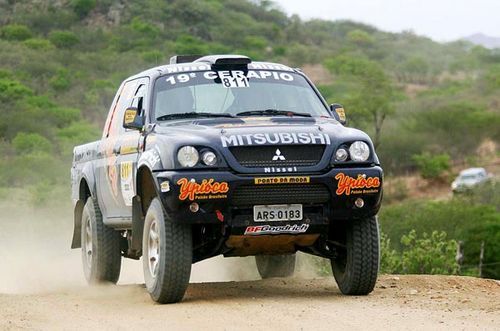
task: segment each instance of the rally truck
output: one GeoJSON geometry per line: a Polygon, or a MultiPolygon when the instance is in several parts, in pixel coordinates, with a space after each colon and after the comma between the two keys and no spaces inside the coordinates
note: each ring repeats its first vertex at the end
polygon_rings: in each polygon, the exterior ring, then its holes
{"type": "Polygon", "coordinates": [[[379,267],[379,231],[377,215],[381,204],[383,173],[371,139],[362,131],[347,127],[344,109],[338,104],[328,105],[317,89],[301,70],[275,63],[257,62],[241,55],[211,55],[207,56],[174,56],[168,64],[150,69],[128,78],[121,84],[111,105],[100,140],[75,147],[71,172],[74,207],[74,228],[72,248],[81,248],[84,274],[90,284],[106,282],[116,283],[119,277],[122,257],[142,260],[146,288],[153,300],[160,303],[174,303],[182,299],[189,282],[192,264],[219,255],[227,257],[255,256],[256,266],[262,278],[292,276],[295,266],[295,253],[299,251],[329,259],[335,279],[342,293],[349,295],[366,295],[374,289],[379,267]]]}

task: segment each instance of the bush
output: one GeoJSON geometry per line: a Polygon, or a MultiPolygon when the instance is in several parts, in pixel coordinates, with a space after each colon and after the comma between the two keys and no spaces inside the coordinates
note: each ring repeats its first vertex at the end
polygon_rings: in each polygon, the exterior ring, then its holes
{"type": "Polygon", "coordinates": [[[440,177],[447,171],[450,169],[450,158],[448,154],[431,155],[428,153],[424,153],[417,155],[413,155],[412,159],[416,163],[422,177],[426,179],[436,179],[440,177]]]}
{"type": "Polygon", "coordinates": [[[420,239],[415,230],[411,230],[408,234],[403,235],[400,240],[402,247],[399,252],[395,250],[391,247],[391,241],[383,233],[381,236],[381,272],[386,273],[415,274],[456,274],[458,270],[458,266],[455,260],[456,247],[457,243],[453,240],[448,240],[445,232],[433,231],[430,237],[425,231],[420,239]]]}
{"type": "Polygon", "coordinates": [[[51,79],[50,77],[49,83],[52,88],[57,91],[63,91],[67,90],[70,86],[71,82],[71,78],[67,69],[62,68],[57,71],[57,73],[51,79]]]}
{"type": "Polygon", "coordinates": [[[0,78],[0,101],[4,103],[13,103],[19,99],[33,94],[33,91],[28,87],[18,81],[6,78],[0,78]]]}
{"type": "Polygon", "coordinates": [[[22,41],[32,37],[32,33],[31,31],[27,26],[23,25],[15,24],[10,24],[12,25],[7,25],[2,28],[1,31],[1,35],[3,39],[9,40],[13,40],[22,41]]]}
{"type": "Polygon", "coordinates": [[[449,239],[464,242],[464,264],[477,266],[479,262],[479,251],[482,240],[486,245],[484,262],[489,268],[485,275],[492,278],[500,279],[500,266],[495,264],[500,253],[500,212],[497,210],[498,206],[481,204],[476,204],[472,198],[462,197],[447,201],[420,201],[408,200],[399,204],[385,205],[380,212],[380,220],[381,228],[394,245],[397,252],[405,249],[405,244],[399,239],[413,230],[419,233],[446,232],[449,239]]]}
{"type": "Polygon", "coordinates": [[[54,48],[54,46],[49,40],[38,38],[32,38],[24,41],[24,45],[29,48],[37,50],[49,50],[54,48]]]}
{"type": "Polygon", "coordinates": [[[383,273],[392,274],[397,273],[401,273],[401,258],[399,253],[391,247],[391,240],[383,233],[381,233],[380,244],[380,272],[383,273]]]}
{"type": "Polygon", "coordinates": [[[447,234],[444,232],[433,231],[430,236],[424,231],[422,238],[418,238],[416,231],[412,230],[409,234],[402,237],[401,242],[403,246],[401,266],[403,273],[418,274],[456,274],[458,269],[457,263],[455,260],[455,256],[457,244],[455,240],[446,240],[447,234]]]}
{"type": "Polygon", "coordinates": [[[42,136],[38,134],[34,133],[30,133],[20,132],[15,137],[12,142],[15,149],[19,154],[23,154],[40,153],[38,152],[47,153],[51,153],[52,149],[52,145],[49,140],[42,136]]]}
{"type": "Polygon", "coordinates": [[[72,2],[72,6],[75,13],[81,18],[86,17],[90,12],[90,11],[94,9],[96,5],[96,0],[73,0],[72,2]]]}
{"type": "Polygon", "coordinates": [[[479,224],[471,228],[468,232],[464,234],[463,243],[464,241],[464,259],[463,263],[466,268],[475,270],[479,263],[481,244],[484,243],[484,252],[482,276],[488,278],[500,279],[500,222],[491,222],[484,224],[479,224]]]}
{"type": "Polygon", "coordinates": [[[79,43],[79,40],[77,36],[72,32],[68,31],[52,31],[49,35],[49,39],[56,47],[61,48],[71,48],[75,46],[75,45],[79,43]]]}

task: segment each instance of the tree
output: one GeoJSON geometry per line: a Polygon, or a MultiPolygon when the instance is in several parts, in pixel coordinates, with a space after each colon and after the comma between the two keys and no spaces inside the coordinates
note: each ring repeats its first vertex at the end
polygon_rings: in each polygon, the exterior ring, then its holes
{"type": "Polygon", "coordinates": [[[380,144],[381,130],[386,117],[396,111],[392,102],[396,97],[395,89],[390,79],[379,64],[373,61],[363,58],[346,55],[341,55],[325,61],[325,65],[332,73],[336,74],[341,78],[354,83],[352,90],[348,99],[349,109],[352,109],[352,113],[359,115],[359,118],[371,124],[374,130],[374,144],[377,148],[380,144]]]}

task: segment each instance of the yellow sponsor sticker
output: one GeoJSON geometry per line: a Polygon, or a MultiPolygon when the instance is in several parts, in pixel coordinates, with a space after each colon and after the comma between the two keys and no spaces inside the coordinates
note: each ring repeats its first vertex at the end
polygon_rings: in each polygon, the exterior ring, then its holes
{"type": "Polygon", "coordinates": [[[127,124],[129,124],[133,122],[137,113],[137,111],[133,110],[126,110],[125,113],[124,123],[127,124]]]}
{"type": "Polygon", "coordinates": [[[137,153],[138,151],[138,150],[137,146],[122,146],[120,149],[120,154],[124,155],[127,154],[137,153]]]}
{"type": "Polygon", "coordinates": [[[341,121],[345,121],[346,119],[345,112],[343,108],[336,108],[335,110],[341,121]]]}
{"type": "Polygon", "coordinates": [[[286,176],[284,177],[260,177],[254,178],[254,183],[258,185],[275,184],[294,184],[309,183],[310,181],[310,177],[306,176],[286,176]]]}

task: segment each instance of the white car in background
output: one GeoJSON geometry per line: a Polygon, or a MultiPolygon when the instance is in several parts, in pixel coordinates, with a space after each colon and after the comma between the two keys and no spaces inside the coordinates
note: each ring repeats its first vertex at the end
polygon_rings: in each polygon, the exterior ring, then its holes
{"type": "Polygon", "coordinates": [[[486,182],[490,180],[491,176],[492,175],[488,174],[484,168],[478,168],[469,168],[464,170],[460,172],[459,176],[452,182],[451,186],[453,193],[459,193],[464,192],[486,182]]]}

